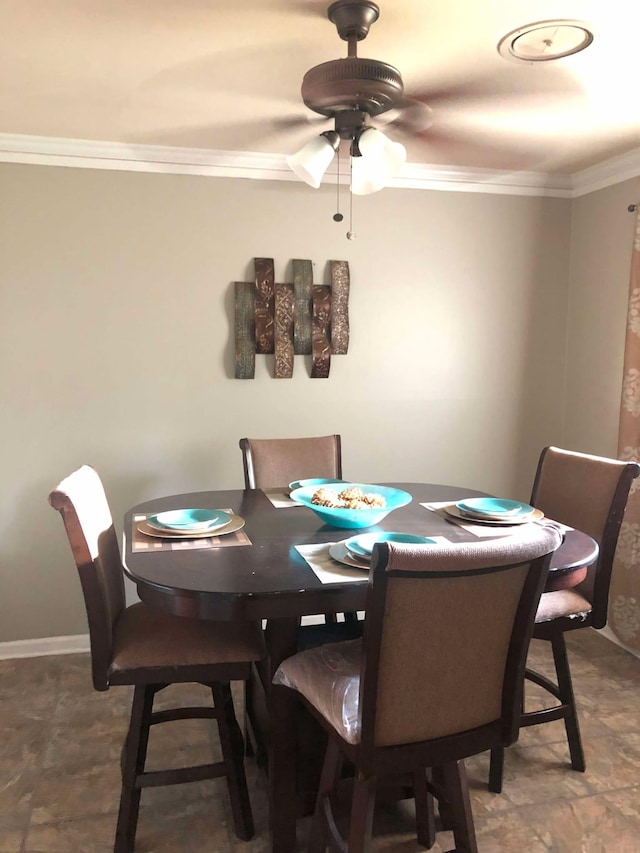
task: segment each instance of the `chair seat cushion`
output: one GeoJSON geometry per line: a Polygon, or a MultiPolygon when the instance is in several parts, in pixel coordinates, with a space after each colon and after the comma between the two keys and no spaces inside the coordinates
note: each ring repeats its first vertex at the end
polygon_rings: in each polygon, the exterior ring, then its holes
{"type": "Polygon", "coordinates": [[[542,593],[535,620],[536,624],[547,622],[560,618],[584,618],[592,609],[590,602],[576,590],[571,588],[542,593]]]}
{"type": "Polygon", "coordinates": [[[264,641],[260,624],[252,622],[220,622],[175,616],[138,603],[129,607],[121,613],[114,626],[113,649],[111,672],[120,681],[123,674],[148,669],[189,667],[219,664],[250,663],[264,656],[264,641]]]}
{"type": "Polygon", "coordinates": [[[274,675],[273,683],[296,690],[306,698],[347,742],[356,744],[360,739],[360,728],[358,718],[360,671],[362,651],[362,639],[358,639],[337,643],[331,643],[301,652],[283,661],[274,675]]]}

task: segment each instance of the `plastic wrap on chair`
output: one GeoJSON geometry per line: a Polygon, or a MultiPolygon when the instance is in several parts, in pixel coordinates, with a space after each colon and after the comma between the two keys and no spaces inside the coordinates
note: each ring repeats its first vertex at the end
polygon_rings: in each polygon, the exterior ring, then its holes
{"type": "Polygon", "coordinates": [[[298,691],[319,711],[344,739],[351,743],[357,743],[360,738],[358,714],[362,640],[358,639],[339,643],[328,644],[299,653],[285,660],[278,668],[273,679],[274,684],[284,686],[298,691]]]}

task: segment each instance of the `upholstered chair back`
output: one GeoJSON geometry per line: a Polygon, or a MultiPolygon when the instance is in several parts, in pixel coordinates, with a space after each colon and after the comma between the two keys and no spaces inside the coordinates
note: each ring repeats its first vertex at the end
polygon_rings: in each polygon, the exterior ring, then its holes
{"type": "Polygon", "coordinates": [[[92,661],[92,676],[95,690],[108,690],[108,669],[111,663],[114,623],[125,608],[124,582],[121,556],[110,510],[100,477],[92,467],[84,465],[64,479],[49,496],[50,505],[60,511],[80,578],[88,620],[92,661]]]}
{"type": "Polygon", "coordinates": [[[362,744],[380,747],[437,739],[492,724],[501,728],[506,742],[516,740],[519,721],[519,685],[523,680],[526,652],[533,628],[535,614],[548,570],[549,556],[561,542],[558,532],[532,523],[511,537],[474,543],[455,543],[429,548],[386,543],[376,545],[363,643],[364,661],[359,700],[362,744]]]}
{"type": "Polygon", "coordinates": [[[613,559],[631,484],[640,471],[637,464],[565,450],[551,445],[542,451],[532,491],[531,504],[543,511],[547,517],[587,533],[598,542],[600,550],[598,562],[590,568],[584,581],[576,588],[592,605],[593,626],[600,629],[606,624],[609,589],[613,559]]]}
{"type": "Polygon", "coordinates": [[[310,478],[338,478],[342,477],[341,440],[339,435],[286,439],[254,439],[244,438],[239,441],[243,456],[245,488],[271,489],[286,486],[295,480],[310,478]]]}

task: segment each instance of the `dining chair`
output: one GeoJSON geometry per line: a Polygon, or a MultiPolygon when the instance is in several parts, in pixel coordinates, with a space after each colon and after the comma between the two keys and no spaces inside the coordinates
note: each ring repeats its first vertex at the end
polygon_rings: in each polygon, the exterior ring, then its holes
{"type": "MultiPolygon", "coordinates": [[[[341,435],[335,434],[325,436],[297,438],[259,439],[242,438],[239,443],[242,452],[245,488],[268,490],[286,486],[296,480],[311,478],[342,478],[341,435]]],[[[349,612],[344,614],[345,622],[357,623],[357,613],[349,612]]],[[[336,614],[325,614],[325,623],[336,623],[336,614]]]]}
{"type": "MultiPolygon", "coordinates": [[[[255,439],[244,437],[239,441],[243,462],[245,488],[268,490],[288,487],[288,483],[307,478],[342,478],[341,435],[334,435],[293,438],[255,439]]],[[[301,618],[297,639],[298,650],[323,644],[334,640],[354,638],[361,635],[361,625],[356,612],[344,612],[341,623],[334,612],[301,618]],[[317,616],[322,618],[324,624],[318,624],[317,616]]],[[[245,694],[245,727],[247,748],[249,756],[256,750],[258,763],[262,764],[266,762],[264,751],[251,732],[256,730],[253,724],[255,713],[254,685],[249,680],[245,694]]],[[[318,733],[315,725],[309,733],[301,735],[303,743],[311,743],[317,740],[318,733]]]]}
{"type": "MultiPolygon", "coordinates": [[[[556,674],[556,682],[535,671],[527,668],[526,679],[544,689],[560,703],[549,708],[526,711],[523,697],[520,725],[525,727],[564,719],[572,769],[585,771],[585,761],[565,639],[565,632],[591,627],[599,629],[606,626],[610,582],[614,555],[628,497],[633,481],[640,473],[640,466],[635,463],[600,457],[550,446],[544,448],[540,456],[529,503],[543,511],[546,517],[589,534],[599,545],[599,558],[592,567],[582,569],[568,576],[577,585],[567,588],[561,583],[543,593],[536,616],[533,637],[550,643],[556,674]]],[[[504,760],[504,749],[499,747],[491,751],[489,789],[497,794],[502,791],[504,760]]]]}
{"type": "Polygon", "coordinates": [[[306,478],[342,478],[341,435],[327,436],[298,438],[258,439],[241,438],[240,443],[243,459],[245,488],[273,489],[286,486],[293,481],[306,478]]]}
{"type": "Polygon", "coordinates": [[[138,603],[126,607],[122,560],[105,491],[98,473],[86,464],[69,475],[49,495],[49,503],[60,512],[80,578],[89,626],[93,688],[103,692],[116,685],[134,686],[130,723],[121,758],[122,784],[114,853],[133,851],[142,788],[226,777],[236,835],[246,841],[255,834],[243,763],[244,749],[242,734],[235,715],[229,681],[248,679],[252,662],[264,656],[264,641],[259,624],[207,621],[171,615],[138,603]],[[165,722],[195,718],[216,719],[223,761],[173,769],[145,771],[146,752],[151,727],[165,722]],[[153,712],[154,696],[170,684],[197,682],[211,689],[214,707],[186,707],[153,712]]]}
{"type": "Polygon", "coordinates": [[[554,529],[529,524],[514,537],[470,543],[449,543],[438,547],[383,543],[374,545],[367,599],[363,638],[300,652],[284,661],[275,673],[273,690],[291,690],[327,732],[328,742],[310,835],[309,853],[322,853],[329,842],[349,853],[370,851],[376,788],[388,777],[410,779],[415,794],[417,839],[428,848],[435,842],[432,795],[439,800],[441,818],[453,829],[457,851],[468,853],[478,851],[463,759],[497,745],[510,744],[518,737],[519,705],[527,650],[538,602],[547,576],[550,556],[560,543],[560,534],[554,529]],[[345,760],[355,767],[347,843],[338,833],[333,804],[340,788],[350,783],[341,775],[345,760]]]}

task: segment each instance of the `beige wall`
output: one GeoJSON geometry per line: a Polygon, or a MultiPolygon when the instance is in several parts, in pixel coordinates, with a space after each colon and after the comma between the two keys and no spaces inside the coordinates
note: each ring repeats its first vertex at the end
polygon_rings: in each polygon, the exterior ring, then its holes
{"type": "Polygon", "coordinates": [[[616,456],[623,363],[629,277],[635,218],[627,209],[629,204],[640,201],[640,180],[632,179],[574,200],[572,213],[571,278],[567,343],[566,408],[564,427],[564,440],[567,446],[586,452],[616,456]]]}
{"type": "Polygon", "coordinates": [[[51,486],[82,462],[97,466],[109,491],[118,528],[125,508],[146,498],[174,492],[242,485],[239,437],[342,433],[345,476],[361,480],[422,480],[466,485],[514,497],[526,497],[540,447],[562,437],[572,202],[568,200],[392,189],[354,201],[356,241],[345,240],[346,224],[334,224],[335,189],[312,190],[300,184],[0,164],[1,378],[2,412],[0,536],[0,641],[81,633],[86,629],[79,587],[59,518],[45,501],[51,486]],[[265,357],[258,357],[255,381],[233,380],[232,281],[251,278],[253,256],[274,256],[277,279],[290,278],[291,258],[312,258],[317,282],[323,281],[328,259],[348,259],[352,276],[350,353],[333,359],[330,380],[309,380],[305,363],[297,360],[293,380],[272,380],[265,357]]]}

